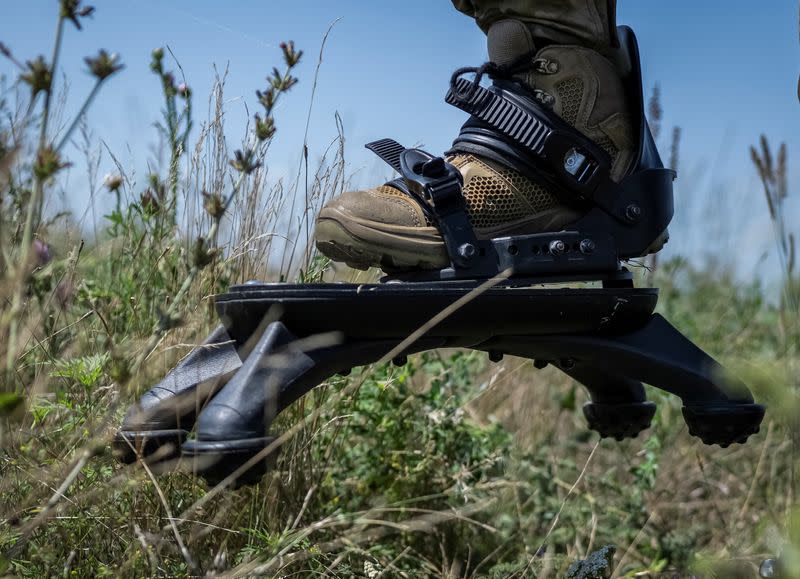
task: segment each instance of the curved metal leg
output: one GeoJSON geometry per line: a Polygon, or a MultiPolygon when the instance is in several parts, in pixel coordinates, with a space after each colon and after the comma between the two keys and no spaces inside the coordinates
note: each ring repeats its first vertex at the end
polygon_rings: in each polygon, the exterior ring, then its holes
{"type": "MultiPolygon", "coordinates": [[[[287,406],[334,374],[377,361],[398,345],[396,340],[348,341],[339,334],[318,335],[298,340],[282,322],[272,322],[264,331],[240,369],[202,411],[197,420],[195,437],[182,445],[183,456],[192,460],[195,472],[214,482],[221,480],[262,451],[276,439],[268,434],[272,421],[287,406]]],[[[265,460],[251,468],[241,482],[247,482],[262,475],[270,460],[265,460]]],[[[422,339],[414,345],[415,351],[431,349],[443,345],[443,339],[422,339]]]]}
{"type": "MultiPolygon", "coordinates": [[[[700,437],[708,444],[727,445],[734,442],[742,442],[757,431],[764,414],[764,408],[753,403],[752,395],[741,381],[727,374],[719,364],[679,332],[659,315],[654,315],[648,324],[633,332],[619,336],[583,335],[517,336],[494,339],[480,345],[481,350],[492,350],[535,359],[553,361],[562,367],[577,362],[604,372],[606,376],[618,375],[630,380],[645,382],[680,397],[684,405],[684,416],[692,434],[700,437]]],[[[623,384],[623,388],[631,388],[631,383],[623,384]]]]}
{"type": "Polygon", "coordinates": [[[627,438],[636,438],[641,432],[649,427],[656,410],[656,404],[646,401],[646,393],[641,382],[617,373],[608,372],[581,361],[569,360],[559,365],[561,370],[584,386],[589,392],[592,401],[584,404],[583,411],[590,428],[598,432],[604,438],[608,437],[620,440],[627,438]]]}
{"type": "Polygon", "coordinates": [[[139,456],[147,457],[159,451],[162,460],[177,455],[180,445],[194,425],[196,415],[206,402],[242,364],[235,344],[224,326],[218,326],[203,342],[185,357],[157,384],[143,395],[136,404],[129,409],[114,440],[114,453],[121,462],[132,463],[139,456]],[[169,453],[163,452],[168,445],[174,450],[169,453]]]}

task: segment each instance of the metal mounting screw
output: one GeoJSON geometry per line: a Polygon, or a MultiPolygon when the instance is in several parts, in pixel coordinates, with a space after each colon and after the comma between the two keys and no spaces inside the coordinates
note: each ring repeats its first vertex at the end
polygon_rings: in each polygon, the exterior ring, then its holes
{"type": "Polygon", "coordinates": [[[567,246],[563,241],[559,240],[553,240],[549,245],[549,250],[552,255],[556,256],[561,255],[566,252],[567,246]]]}
{"type": "Polygon", "coordinates": [[[640,206],[636,204],[631,204],[626,207],[625,213],[626,217],[629,221],[635,222],[639,220],[642,214],[642,210],[640,206]]]}
{"type": "Polygon", "coordinates": [[[580,249],[581,253],[589,255],[593,253],[596,248],[596,244],[590,239],[585,239],[580,242],[580,249]]]}
{"type": "Polygon", "coordinates": [[[458,252],[461,257],[468,260],[473,258],[476,254],[476,250],[474,246],[469,243],[465,243],[458,248],[458,252]]]}
{"type": "Polygon", "coordinates": [[[573,368],[575,365],[575,360],[574,360],[570,358],[566,358],[568,359],[563,359],[559,361],[559,367],[564,370],[568,370],[573,368]]]}

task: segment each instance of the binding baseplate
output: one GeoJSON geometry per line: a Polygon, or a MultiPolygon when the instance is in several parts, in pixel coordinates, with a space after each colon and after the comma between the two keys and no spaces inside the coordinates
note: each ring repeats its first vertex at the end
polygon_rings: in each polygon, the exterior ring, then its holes
{"type": "Polygon", "coordinates": [[[640,103],[638,164],[619,184],[608,178],[610,159],[600,147],[566,124],[512,81],[498,78],[489,89],[456,77],[446,100],[473,114],[454,143],[454,151],[477,153],[513,165],[513,169],[540,180],[567,201],[585,209],[583,217],[562,231],[480,240],[469,222],[459,171],[444,159],[385,140],[367,145],[403,176],[389,184],[417,199],[441,232],[451,264],[438,271],[393,272],[379,284],[274,284],[255,282],[233,287],[214,301],[222,324],[129,411],[116,438],[115,451],[122,461],[167,461],[182,455],[197,473],[215,483],[237,473],[239,484],[258,480],[270,463],[277,440],[269,432],[275,417],[290,404],[333,375],[392,356],[399,362],[412,353],[443,347],[459,347],[488,352],[492,361],[510,355],[533,359],[537,368],[553,365],[587,387],[591,400],[583,409],[589,426],[603,437],[632,438],[648,427],[657,408],[646,400],[643,382],[680,397],[689,433],[708,444],[742,443],[759,430],[765,409],[754,401],[746,387],[656,313],[657,289],[637,288],[622,261],[645,254],[663,236],[672,217],[672,171],[664,169],[644,119],[637,46],[631,30],[622,27],[619,34],[628,62],[631,101],[640,103]],[[550,283],[601,282],[596,288],[546,287],[550,283]]]}

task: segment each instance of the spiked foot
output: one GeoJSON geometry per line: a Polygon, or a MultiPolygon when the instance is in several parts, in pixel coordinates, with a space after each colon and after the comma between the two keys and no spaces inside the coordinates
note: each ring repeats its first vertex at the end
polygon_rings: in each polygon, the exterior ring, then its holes
{"type": "Polygon", "coordinates": [[[589,428],[599,433],[602,438],[613,438],[620,441],[627,438],[635,438],[644,430],[650,427],[651,422],[656,410],[656,405],[651,402],[630,403],[622,404],[601,404],[592,402],[583,405],[583,411],[588,423],[589,428]]]}
{"type": "Polygon", "coordinates": [[[716,444],[724,448],[734,443],[741,444],[745,443],[750,436],[759,432],[761,423],[765,413],[765,407],[757,404],[732,404],[723,406],[684,406],[683,413],[690,434],[701,439],[705,444],[710,445],[716,444]]]}

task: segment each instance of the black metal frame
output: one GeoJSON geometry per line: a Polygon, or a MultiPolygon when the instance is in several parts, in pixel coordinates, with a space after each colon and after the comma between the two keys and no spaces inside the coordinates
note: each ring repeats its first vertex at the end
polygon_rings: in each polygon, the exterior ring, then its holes
{"type": "MultiPolygon", "coordinates": [[[[555,366],[587,387],[592,401],[583,409],[589,426],[605,437],[633,438],[650,425],[656,406],[646,400],[643,381],[681,398],[689,431],[707,444],[726,445],[743,442],[757,430],[765,412],[745,387],[653,310],[658,293],[647,289],[558,289],[519,287],[512,282],[478,293],[478,283],[438,282],[365,285],[339,284],[297,285],[256,283],[232,287],[230,292],[217,298],[217,310],[225,325],[173,370],[154,390],[174,392],[156,404],[130,412],[115,442],[120,457],[127,462],[159,452],[159,459],[175,457],[179,446],[199,474],[218,482],[271,444],[270,425],[281,411],[331,376],[383,359],[437,311],[467,296],[476,296],[397,354],[400,360],[409,354],[442,347],[459,347],[488,352],[494,361],[508,354],[534,360],[537,367],[555,366]],[[393,310],[395,315],[382,317],[376,325],[376,313],[393,310]],[[176,406],[175,401],[187,396],[193,403],[176,406]],[[194,439],[185,440],[193,425],[194,439]]],[[[241,482],[256,481],[268,463],[261,461],[241,482]]]]}

